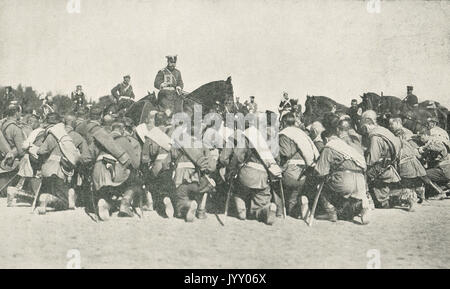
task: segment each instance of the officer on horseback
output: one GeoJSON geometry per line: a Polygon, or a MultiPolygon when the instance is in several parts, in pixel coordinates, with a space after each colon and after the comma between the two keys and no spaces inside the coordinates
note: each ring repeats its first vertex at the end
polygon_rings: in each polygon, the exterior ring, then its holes
{"type": "Polygon", "coordinates": [[[123,78],[123,82],[120,83],[115,86],[111,91],[111,93],[113,97],[113,101],[117,103],[120,101],[118,100],[127,99],[134,99],[135,97],[132,86],[131,86],[130,82],[131,78],[130,75],[125,75],[123,78]]]}
{"type": "Polygon", "coordinates": [[[134,94],[133,89],[130,83],[131,78],[130,75],[125,75],[123,78],[123,82],[120,83],[115,86],[111,91],[112,96],[112,100],[116,105],[116,110],[119,111],[126,111],[126,109],[131,105],[129,104],[134,102],[135,95],[134,94]]]}
{"type": "Polygon", "coordinates": [[[166,56],[167,60],[167,65],[164,69],[159,70],[155,78],[154,85],[155,88],[160,90],[158,94],[158,101],[160,106],[165,110],[170,109],[173,113],[179,102],[179,98],[177,97],[181,95],[184,86],[180,71],[176,69],[177,55],[173,56],[166,56]]]}
{"type": "Polygon", "coordinates": [[[413,91],[413,86],[407,86],[407,95],[404,101],[410,108],[416,107],[418,104],[418,100],[417,96],[412,93],[413,91]]]}

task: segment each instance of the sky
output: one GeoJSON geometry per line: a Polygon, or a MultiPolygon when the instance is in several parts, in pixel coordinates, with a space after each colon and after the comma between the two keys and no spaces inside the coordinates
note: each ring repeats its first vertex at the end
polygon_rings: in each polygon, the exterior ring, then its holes
{"type": "Polygon", "coordinates": [[[68,94],[80,83],[88,96],[94,100],[110,93],[111,88],[121,81],[123,75],[130,74],[135,94],[139,98],[154,90],[153,83],[155,74],[166,65],[165,55],[178,54],[177,66],[182,74],[186,91],[191,91],[203,84],[231,76],[235,95],[244,100],[254,94],[260,109],[276,109],[284,90],[303,104],[307,95],[324,95],[348,106],[351,100],[368,91],[404,98],[407,85],[413,85],[420,102],[429,98],[450,107],[450,1],[381,1],[379,13],[371,13],[367,8],[367,1],[227,0],[80,0],[80,13],[69,13],[67,9],[68,0],[0,0],[0,85],[16,86],[21,83],[40,91],[68,94]]]}

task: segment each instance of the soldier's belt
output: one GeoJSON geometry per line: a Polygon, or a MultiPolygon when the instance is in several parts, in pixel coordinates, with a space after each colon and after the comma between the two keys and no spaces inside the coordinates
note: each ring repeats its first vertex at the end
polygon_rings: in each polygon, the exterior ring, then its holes
{"type": "Polygon", "coordinates": [[[52,154],[51,154],[48,159],[48,160],[59,161],[61,160],[61,156],[56,155],[52,154]]]}
{"type": "Polygon", "coordinates": [[[156,160],[163,160],[167,158],[168,156],[168,154],[158,154],[156,158],[156,160]]]}
{"type": "Polygon", "coordinates": [[[176,89],[173,87],[165,87],[160,90],[172,90],[172,91],[176,89]]]}
{"type": "Polygon", "coordinates": [[[121,96],[120,95],[119,100],[130,100],[134,101],[131,97],[127,96],[121,96]]]}
{"type": "Polygon", "coordinates": [[[104,160],[113,162],[117,162],[117,159],[113,156],[109,154],[101,154],[97,157],[97,161],[102,161],[104,160]]]}
{"type": "Polygon", "coordinates": [[[266,171],[263,165],[258,163],[253,162],[249,162],[244,166],[248,167],[258,170],[266,172],[266,171]]]}
{"type": "Polygon", "coordinates": [[[356,169],[338,169],[333,172],[336,172],[352,173],[359,174],[364,174],[364,171],[356,169]]]}

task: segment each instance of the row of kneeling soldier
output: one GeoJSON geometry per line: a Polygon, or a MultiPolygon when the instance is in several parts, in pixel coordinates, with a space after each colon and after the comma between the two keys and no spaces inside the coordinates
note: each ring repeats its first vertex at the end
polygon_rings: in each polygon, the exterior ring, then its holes
{"type": "Polygon", "coordinates": [[[44,214],[49,210],[64,210],[84,206],[91,217],[107,221],[115,212],[120,217],[143,216],[143,211],[154,210],[166,218],[182,218],[189,222],[207,217],[207,213],[229,214],[241,220],[254,219],[270,225],[284,216],[307,220],[313,212],[316,219],[357,221],[361,224],[369,223],[371,211],[375,208],[402,208],[413,212],[419,202],[446,198],[446,188],[450,183],[450,149],[448,135],[432,125],[422,128],[417,135],[403,127],[401,117],[392,116],[389,129],[378,125],[376,112],[366,111],[361,115],[361,133],[356,132],[349,116],[330,113],[311,125],[308,130],[301,129],[292,113],[284,113],[280,123],[267,122],[263,129],[248,123],[240,129],[211,122],[203,125],[199,135],[193,127],[172,124],[163,112],[152,112],[149,123],[135,124],[128,118],[117,119],[112,115],[103,116],[101,109],[93,107],[87,115],[70,113],[63,117],[52,111],[43,118],[34,114],[22,116],[19,108],[11,104],[6,111],[6,118],[0,121],[0,147],[2,160],[0,166],[0,189],[7,192],[7,206],[12,207],[28,202],[38,214],[44,214]]]}

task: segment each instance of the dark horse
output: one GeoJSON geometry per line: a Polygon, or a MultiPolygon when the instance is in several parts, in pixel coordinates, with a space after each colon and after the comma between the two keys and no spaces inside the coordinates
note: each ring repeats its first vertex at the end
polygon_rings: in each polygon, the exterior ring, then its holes
{"type": "Polygon", "coordinates": [[[305,111],[303,115],[304,122],[305,126],[307,126],[317,120],[322,120],[323,116],[327,113],[331,112],[340,113],[346,114],[348,109],[345,105],[340,104],[328,97],[324,96],[311,96],[307,95],[307,98],[305,102],[305,111]]]}
{"type": "MultiPolygon", "coordinates": [[[[202,108],[202,116],[210,112],[216,112],[220,113],[224,111],[226,101],[233,100],[233,87],[231,83],[231,76],[226,80],[214,81],[201,86],[192,92],[181,96],[179,100],[183,105],[174,106],[179,109],[173,113],[185,112],[191,119],[194,112],[194,105],[200,105],[202,108]]],[[[136,124],[143,123],[148,121],[149,113],[152,111],[164,111],[158,103],[155,93],[148,93],[148,95],[134,103],[126,109],[125,116],[130,117],[136,124]]]]}
{"type": "Polygon", "coordinates": [[[404,122],[404,126],[413,131],[413,132],[417,132],[421,127],[426,126],[427,118],[434,116],[438,118],[439,124],[442,128],[446,128],[448,110],[435,101],[433,106],[430,101],[425,101],[421,103],[416,107],[410,107],[406,102],[399,98],[394,96],[389,96],[379,95],[370,91],[361,95],[362,101],[359,106],[363,109],[363,111],[371,109],[377,112],[379,121],[381,125],[387,126],[387,122],[390,116],[395,115],[400,115],[404,122]]]}

